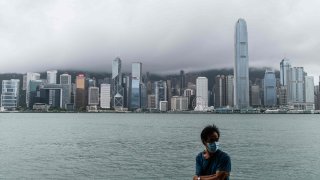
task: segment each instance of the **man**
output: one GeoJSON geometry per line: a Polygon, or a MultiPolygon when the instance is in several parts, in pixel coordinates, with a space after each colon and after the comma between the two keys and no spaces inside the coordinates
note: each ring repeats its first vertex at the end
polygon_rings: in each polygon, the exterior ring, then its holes
{"type": "Polygon", "coordinates": [[[202,130],[201,134],[201,138],[202,142],[205,147],[204,151],[199,153],[196,158],[196,174],[193,178],[193,180],[229,180],[229,177],[231,169],[231,161],[229,155],[219,149],[219,143],[220,133],[218,128],[214,125],[209,125],[202,130]]]}

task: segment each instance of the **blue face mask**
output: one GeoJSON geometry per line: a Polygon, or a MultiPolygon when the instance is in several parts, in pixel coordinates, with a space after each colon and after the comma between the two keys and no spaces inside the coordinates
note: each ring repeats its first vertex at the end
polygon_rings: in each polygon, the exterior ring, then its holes
{"type": "Polygon", "coordinates": [[[219,142],[215,142],[211,143],[207,143],[207,147],[209,152],[211,153],[215,153],[219,148],[219,142]]]}

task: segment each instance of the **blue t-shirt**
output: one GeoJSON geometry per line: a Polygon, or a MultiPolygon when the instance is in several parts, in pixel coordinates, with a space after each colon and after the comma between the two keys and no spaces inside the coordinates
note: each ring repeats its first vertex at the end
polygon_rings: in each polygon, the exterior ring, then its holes
{"type": "MultiPolygon", "coordinates": [[[[201,152],[197,155],[196,160],[196,174],[197,176],[201,176],[212,175],[216,173],[216,171],[225,171],[230,173],[231,171],[231,160],[228,154],[220,150],[217,150],[214,154],[214,156],[209,159],[208,160],[204,158],[204,156],[203,152],[201,152]]],[[[229,180],[229,176],[225,179],[229,180]]]]}

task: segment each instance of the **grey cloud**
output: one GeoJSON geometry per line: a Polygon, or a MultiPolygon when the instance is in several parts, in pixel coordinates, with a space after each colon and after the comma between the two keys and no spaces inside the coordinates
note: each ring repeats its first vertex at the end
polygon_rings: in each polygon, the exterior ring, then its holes
{"type": "Polygon", "coordinates": [[[130,70],[130,62],[142,61],[144,70],[158,73],[179,71],[181,69],[188,71],[201,69],[220,68],[232,68],[234,59],[234,28],[237,18],[243,18],[247,21],[249,37],[249,66],[260,67],[270,66],[278,69],[280,60],[285,56],[291,60],[293,66],[304,66],[308,74],[318,76],[319,69],[318,56],[320,41],[318,37],[320,29],[318,8],[320,4],[317,0],[303,1],[298,0],[268,1],[244,0],[233,0],[217,1],[207,0],[199,1],[193,0],[187,1],[181,0],[171,1],[155,0],[151,1],[143,0],[131,1],[127,0],[111,1],[104,1],[100,0],[86,1],[59,0],[55,1],[32,1],[15,0],[11,1],[0,1],[0,72],[14,72],[41,71],[49,69],[76,69],[106,71],[111,71],[111,61],[117,56],[121,57],[125,69],[130,70]]]}

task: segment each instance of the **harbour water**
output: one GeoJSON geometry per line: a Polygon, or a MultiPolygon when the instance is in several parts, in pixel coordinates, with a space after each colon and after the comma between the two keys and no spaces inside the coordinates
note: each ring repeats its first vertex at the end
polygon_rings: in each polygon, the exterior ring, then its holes
{"type": "Polygon", "coordinates": [[[0,179],[180,179],[191,179],[194,174],[195,162],[195,157],[203,148],[200,139],[201,130],[207,125],[214,123],[220,128],[221,134],[220,143],[221,149],[231,155],[232,165],[231,179],[320,179],[320,115],[292,114],[196,114],[159,114],[109,113],[0,113],[0,179]]]}

